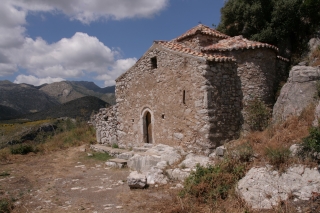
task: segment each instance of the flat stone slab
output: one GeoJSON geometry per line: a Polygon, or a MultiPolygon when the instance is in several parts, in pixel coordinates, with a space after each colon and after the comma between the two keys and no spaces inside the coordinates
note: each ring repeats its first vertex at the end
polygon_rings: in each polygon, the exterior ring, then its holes
{"type": "Polygon", "coordinates": [[[112,162],[125,164],[129,161],[126,160],[117,158],[113,158],[115,159],[111,159],[107,161],[112,162]]]}
{"type": "Polygon", "coordinates": [[[116,156],[123,153],[128,152],[128,150],[115,148],[109,147],[103,145],[97,144],[93,145],[91,145],[90,148],[91,149],[98,152],[103,152],[107,153],[112,156],[116,156]]]}
{"type": "Polygon", "coordinates": [[[133,150],[135,152],[145,152],[151,148],[139,147],[134,147],[133,150]]]}

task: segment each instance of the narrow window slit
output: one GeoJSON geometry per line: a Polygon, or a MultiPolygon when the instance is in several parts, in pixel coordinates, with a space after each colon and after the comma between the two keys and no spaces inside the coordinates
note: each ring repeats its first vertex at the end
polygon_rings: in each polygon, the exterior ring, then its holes
{"type": "Polygon", "coordinates": [[[157,67],[157,59],[158,58],[155,57],[151,58],[151,63],[152,69],[156,69],[157,67]]]}
{"type": "Polygon", "coordinates": [[[183,90],[183,104],[187,103],[185,101],[185,90],[183,90]]]}

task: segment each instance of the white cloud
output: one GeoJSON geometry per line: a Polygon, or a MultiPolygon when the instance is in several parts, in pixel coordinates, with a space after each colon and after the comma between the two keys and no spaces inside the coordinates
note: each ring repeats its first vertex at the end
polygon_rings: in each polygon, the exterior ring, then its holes
{"type": "Polygon", "coordinates": [[[49,77],[43,78],[38,78],[34,76],[30,75],[18,75],[15,80],[14,83],[21,84],[19,83],[24,83],[31,84],[37,86],[47,83],[50,84],[50,83],[63,81],[66,79],[60,78],[53,78],[49,77]]]}
{"type": "Polygon", "coordinates": [[[67,15],[72,19],[78,20],[84,23],[89,23],[97,20],[102,18],[105,19],[114,19],[118,20],[127,18],[142,17],[149,17],[159,12],[165,8],[168,4],[169,0],[101,0],[34,0],[11,0],[12,4],[21,8],[24,10],[35,11],[43,11],[50,12],[59,11],[67,15]]]}
{"type": "Polygon", "coordinates": [[[49,44],[41,38],[34,40],[30,38],[27,38],[22,48],[16,51],[12,51],[12,53],[15,57],[16,63],[20,66],[26,69],[31,73],[37,76],[42,77],[48,76],[55,77],[80,77],[86,72],[92,72],[101,73],[106,71],[108,66],[113,66],[115,62],[115,57],[118,53],[117,51],[113,51],[102,43],[95,37],[90,36],[84,33],[76,33],[72,38],[64,38],[57,42],[52,44],[49,44]]]}
{"type": "Polygon", "coordinates": [[[112,85],[117,77],[132,66],[137,60],[136,58],[118,59],[120,55],[120,50],[110,48],[106,46],[96,38],[85,33],[77,32],[70,38],[63,38],[59,41],[55,43],[49,44],[42,38],[33,39],[26,37],[25,33],[26,17],[29,12],[45,12],[62,13],[66,15],[71,19],[80,21],[87,24],[100,19],[120,19],[138,17],[149,17],[164,9],[167,5],[169,0],[90,0],[92,1],[83,0],[2,0],[0,10],[0,76],[5,76],[15,73],[20,68],[27,71],[30,75],[20,75],[16,78],[16,82],[22,82],[36,84],[70,78],[83,77],[89,72],[97,75],[99,80],[104,80],[106,86],[112,85]]]}

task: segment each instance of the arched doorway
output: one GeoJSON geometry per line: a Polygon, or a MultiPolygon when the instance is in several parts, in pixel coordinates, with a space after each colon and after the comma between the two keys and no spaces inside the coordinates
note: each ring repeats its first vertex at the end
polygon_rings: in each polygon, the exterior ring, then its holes
{"type": "Polygon", "coordinates": [[[144,129],[143,127],[144,131],[144,142],[147,143],[152,143],[152,120],[151,113],[147,111],[144,117],[144,129]]]}

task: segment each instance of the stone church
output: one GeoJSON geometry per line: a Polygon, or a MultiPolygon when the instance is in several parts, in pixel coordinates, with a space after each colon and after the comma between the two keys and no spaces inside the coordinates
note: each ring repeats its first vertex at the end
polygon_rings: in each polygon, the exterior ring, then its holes
{"type": "Polygon", "coordinates": [[[230,37],[204,25],[199,24],[180,36],[170,41],[156,41],[136,63],[133,67],[116,79],[116,105],[107,109],[103,109],[93,118],[97,131],[97,142],[110,145],[116,143],[120,147],[130,147],[141,146],[145,143],[157,144],[161,143],[173,146],[178,145],[197,152],[207,151],[216,147],[227,141],[238,137],[241,130],[246,126],[246,103],[253,98],[258,98],[271,108],[274,103],[273,91],[276,74],[287,60],[278,55],[278,49],[274,46],[267,44],[248,40],[240,36],[230,37]]]}

